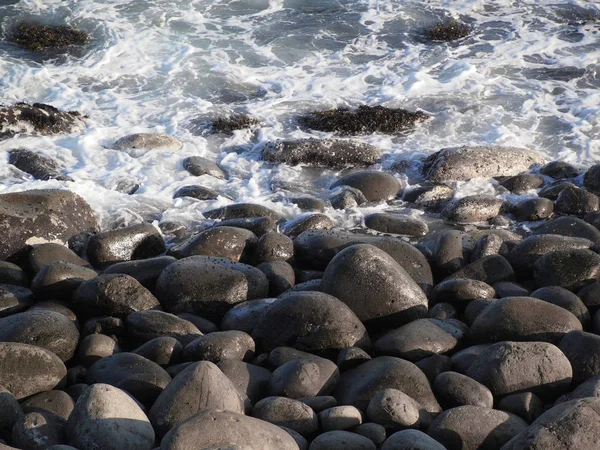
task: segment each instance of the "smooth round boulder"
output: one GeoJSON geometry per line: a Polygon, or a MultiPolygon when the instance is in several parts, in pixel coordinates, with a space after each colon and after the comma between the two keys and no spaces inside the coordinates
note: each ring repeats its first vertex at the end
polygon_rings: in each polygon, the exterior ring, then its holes
{"type": "Polygon", "coordinates": [[[283,224],[282,231],[289,237],[293,238],[308,230],[331,230],[335,225],[331,218],[325,214],[315,213],[314,214],[302,215],[283,224]]]}
{"type": "Polygon", "coordinates": [[[493,287],[484,282],[465,278],[457,278],[443,281],[434,287],[430,297],[432,301],[436,303],[446,302],[462,309],[472,300],[486,298],[495,298],[495,291],[493,287]]]}
{"type": "Polygon", "coordinates": [[[254,407],[252,411],[252,416],[259,419],[281,426],[291,429],[304,436],[310,436],[318,430],[319,426],[319,422],[316,414],[309,406],[297,400],[281,397],[268,397],[259,401],[254,407]]]}
{"type": "Polygon", "coordinates": [[[422,429],[428,427],[431,422],[430,414],[421,405],[408,395],[403,392],[396,389],[385,389],[375,394],[371,400],[366,410],[366,414],[368,419],[373,422],[381,425],[390,430],[400,430],[408,428],[422,429]]]}
{"type": "Polygon", "coordinates": [[[268,291],[268,283],[265,275],[259,270],[251,266],[239,263],[235,263],[226,259],[207,256],[192,256],[180,260],[166,267],[158,279],[156,291],[158,297],[167,311],[174,313],[189,312],[194,313],[213,321],[220,321],[223,316],[230,308],[239,303],[257,298],[266,298],[268,291]]]}
{"type": "Polygon", "coordinates": [[[600,193],[600,164],[595,164],[588,168],[588,169],[584,175],[583,184],[585,188],[591,191],[596,193],[600,193]]]}
{"type": "Polygon", "coordinates": [[[559,347],[571,364],[573,371],[573,381],[574,385],[578,385],[596,376],[600,375],[600,336],[595,334],[581,331],[572,331],[564,336],[560,342],[559,347]]]}
{"type": "Polygon", "coordinates": [[[364,326],[349,307],[335,297],[319,292],[289,292],[284,294],[266,310],[252,333],[258,349],[263,352],[271,350],[279,346],[290,346],[307,352],[338,350],[351,346],[355,346],[365,349],[370,348],[371,344],[370,339],[364,326]]]}
{"type": "Polygon", "coordinates": [[[33,343],[39,347],[47,349],[56,355],[63,361],[68,361],[73,357],[79,340],[79,332],[77,328],[69,318],[62,314],[56,312],[35,309],[5,317],[0,319],[0,342],[19,342],[25,344],[33,343]]]}
{"type": "Polygon", "coordinates": [[[261,263],[256,267],[263,272],[267,278],[269,285],[269,291],[268,295],[272,297],[276,297],[294,286],[296,277],[294,269],[291,265],[284,261],[270,261],[261,263]]]}
{"type": "Polygon", "coordinates": [[[80,266],[89,267],[89,264],[66,246],[50,242],[33,246],[27,257],[27,261],[28,269],[35,273],[39,272],[45,265],[60,262],[65,262],[80,266]]]}
{"type": "Polygon", "coordinates": [[[185,346],[197,338],[203,335],[201,331],[191,322],[172,314],[161,311],[148,310],[146,311],[139,311],[128,314],[125,319],[125,324],[127,337],[133,345],[141,345],[153,339],[161,337],[172,337],[176,339],[185,346]]]}
{"type": "Polygon", "coordinates": [[[268,384],[271,378],[271,372],[265,368],[257,365],[249,364],[243,361],[229,359],[217,362],[217,367],[228,377],[235,387],[242,398],[247,397],[252,405],[264,397],[268,389],[268,384]]]}
{"type": "Polygon", "coordinates": [[[20,286],[5,284],[0,284],[0,318],[24,311],[32,305],[34,301],[34,297],[33,293],[30,289],[20,286]]]}
{"type": "Polygon", "coordinates": [[[600,255],[590,250],[582,249],[570,249],[572,250],[556,251],[547,254],[539,258],[534,265],[534,279],[538,287],[551,286],[558,286],[563,287],[569,290],[576,290],[590,283],[600,280],[600,255]]]}
{"type": "Polygon", "coordinates": [[[464,374],[466,374],[470,366],[480,354],[491,346],[491,344],[481,344],[477,345],[473,345],[454,353],[450,359],[451,366],[452,370],[464,374]]]}
{"type": "Polygon", "coordinates": [[[386,213],[374,213],[365,217],[365,226],[368,228],[385,233],[389,233],[416,237],[425,236],[428,232],[428,225],[422,220],[406,215],[386,213]]]}
{"type": "Polygon", "coordinates": [[[519,417],[510,413],[479,406],[466,405],[446,410],[436,418],[428,430],[429,435],[449,449],[468,449],[495,450],[501,448],[504,444],[517,435],[527,429],[527,423],[519,417]]]}
{"type": "Polygon", "coordinates": [[[172,152],[180,150],[183,146],[182,142],[176,138],[167,134],[161,133],[137,133],[124,136],[112,144],[111,148],[115,150],[128,150],[132,149],[149,150],[165,152],[172,152]]]}
{"type": "Polygon", "coordinates": [[[478,355],[467,370],[466,375],[487,387],[495,397],[525,392],[532,392],[541,397],[557,397],[568,390],[572,380],[573,372],[570,362],[560,349],[552,344],[544,342],[516,342],[504,341],[492,345],[478,355]]]}
{"type": "Polygon", "coordinates": [[[176,261],[176,258],[169,256],[159,256],[157,257],[123,262],[114,264],[105,269],[103,273],[108,274],[118,273],[130,275],[138,281],[145,287],[151,291],[154,291],[158,277],[167,266],[176,261]]]}
{"type": "Polygon", "coordinates": [[[206,410],[221,410],[244,414],[244,401],[232,383],[220,369],[212,363],[207,361],[201,361],[190,365],[173,378],[173,380],[160,394],[149,411],[148,416],[159,437],[163,436],[172,429],[194,415],[206,410]]]}
{"type": "Polygon", "coordinates": [[[63,391],[57,390],[52,390],[40,393],[33,396],[24,401],[21,405],[25,413],[38,412],[47,412],[68,420],[69,417],[74,407],[74,402],[70,395],[63,391]]]}
{"type": "Polygon", "coordinates": [[[102,334],[92,334],[85,337],[81,342],[78,349],[78,357],[79,363],[85,367],[89,367],[97,361],[103,358],[119,352],[120,350],[116,341],[110,337],[102,334]]]}
{"type": "Polygon", "coordinates": [[[123,316],[133,312],[160,308],[160,304],[156,297],[133,277],[123,274],[109,274],[102,275],[82,283],[73,294],[72,306],[78,312],[87,317],[112,316],[123,316]]]}
{"type": "Polygon", "coordinates": [[[346,405],[336,406],[324,410],[319,413],[319,420],[324,431],[345,430],[353,428],[361,424],[363,419],[361,411],[354,406],[346,405]]]}
{"type": "Polygon", "coordinates": [[[203,186],[197,185],[185,185],[176,190],[173,195],[173,199],[187,197],[194,198],[198,200],[213,200],[217,199],[220,194],[212,189],[203,186]]]}
{"type": "Polygon", "coordinates": [[[273,232],[271,233],[263,234],[258,241],[256,249],[256,257],[260,262],[279,261],[287,261],[293,256],[294,248],[293,241],[287,236],[285,234],[273,232]]]}
{"type": "Polygon", "coordinates": [[[326,359],[315,356],[309,359],[294,359],[283,364],[275,369],[268,384],[268,389],[269,395],[279,395],[295,399],[305,397],[321,396],[330,394],[335,387],[340,378],[338,367],[332,362],[326,359]]]}
{"type": "Polygon", "coordinates": [[[500,185],[504,187],[513,193],[518,195],[523,194],[530,190],[535,189],[541,186],[544,182],[543,178],[537,175],[532,174],[528,173],[523,173],[500,181],[500,185]]]}
{"type": "Polygon", "coordinates": [[[598,211],[600,204],[598,196],[584,189],[576,187],[567,187],[561,191],[556,200],[555,207],[558,212],[565,214],[569,214],[582,216],[588,213],[598,211]]]}
{"type": "Polygon", "coordinates": [[[592,313],[596,313],[600,308],[600,282],[595,282],[585,285],[584,287],[577,291],[577,295],[588,309],[592,313]]]}
{"type": "Polygon", "coordinates": [[[494,218],[500,213],[504,203],[505,202],[501,199],[485,195],[471,195],[455,200],[449,203],[442,212],[442,216],[447,220],[459,224],[466,224],[484,222],[494,218]]]}
{"type": "Polygon", "coordinates": [[[253,232],[246,229],[227,226],[219,226],[205,230],[194,236],[193,236],[178,249],[176,256],[180,258],[199,255],[223,258],[236,262],[248,263],[252,261],[256,247],[258,239],[253,232]]]}
{"type": "Polygon", "coordinates": [[[329,198],[329,201],[333,208],[337,210],[345,210],[357,207],[367,203],[368,201],[364,194],[358,189],[348,186],[339,186],[329,198]]]}
{"type": "Polygon", "coordinates": [[[61,417],[55,415],[47,412],[33,412],[24,415],[16,422],[12,431],[12,436],[11,443],[21,450],[44,450],[54,445],[65,443],[65,434],[66,420],[61,417]]]}
{"type": "Polygon", "coordinates": [[[443,354],[451,351],[467,338],[470,333],[466,325],[456,320],[443,320],[427,318],[413,321],[387,333],[377,340],[374,345],[374,349],[377,354],[397,357],[412,361],[417,361],[435,354],[443,354]]]}
{"type": "Polygon", "coordinates": [[[13,394],[7,390],[2,386],[0,386],[0,439],[10,440],[12,431],[14,424],[25,414],[21,406],[13,394]]]}
{"type": "Polygon", "coordinates": [[[503,256],[494,254],[484,257],[475,261],[454,273],[445,279],[451,279],[466,278],[484,282],[492,286],[496,283],[504,281],[515,281],[515,273],[509,262],[503,256]]]}
{"type": "Polygon", "coordinates": [[[309,450],[375,450],[376,448],[375,444],[369,439],[356,433],[336,430],[327,432],[320,435],[312,441],[309,447],[309,450]]]}
{"type": "Polygon", "coordinates": [[[428,301],[423,291],[396,260],[383,250],[368,244],[357,244],[340,251],[330,262],[322,278],[321,285],[323,292],[335,296],[351,308],[360,320],[368,326],[376,326],[387,323],[405,323],[425,316],[427,309],[428,301]]]}
{"type": "Polygon", "coordinates": [[[543,414],[529,427],[514,437],[504,446],[502,450],[516,450],[537,448],[547,450],[560,450],[564,449],[583,450],[600,447],[600,424],[596,419],[600,411],[600,398],[583,398],[562,403],[550,409],[543,414]]]}
{"type": "Polygon", "coordinates": [[[349,347],[341,350],[338,354],[336,363],[340,371],[348,370],[354,368],[367,361],[371,359],[370,355],[362,349],[355,347],[349,347]]]}
{"type": "Polygon", "coordinates": [[[568,333],[575,330],[582,330],[581,322],[571,313],[562,307],[531,297],[507,297],[492,302],[479,314],[471,326],[472,336],[475,341],[482,343],[510,340],[517,341],[543,341],[553,343],[557,343],[568,333]]]}
{"type": "Polygon", "coordinates": [[[80,286],[82,282],[95,278],[97,274],[94,270],[80,265],[60,261],[52,263],[46,265],[40,269],[32,280],[31,287],[37,298],[70,298],[75,290],[80,286]]]}
{"type": "Polygon", "coordinates": [[[561,216],[547,221],[533,231],[533,235],[541,235],[548,234],[561,235],[567,237],[585,238],[591,241],[597,245],[600,244],[600,230],[581,219],[571,216],[561,216]]]}
{"type": "Polygon", "coordinates": [[[16,264],[6,261],[0,261],[0,285],[4,284],[20,286],[26,287],[29,286],[29,278],[23,269],[16,264]]]}
{"type": "Polygon", "coordinates": [[[542,197],[529,199],[523,200],[513,205],[510,210],[511,214],[519,221],[536,221],[548,218],[554,213],[554,205],[552,201],[542,197]]]}
{"type": "Polygon", "coordinates": [[[198,156],[191,156],[184,159],[182,163],[184,169],[194,176],[210,175],[211,176],[220,179],[226,179],[225,173],[216,163],[206,158],[198,156]]]}
{"type": "Polygon", "coordinates": [[[384,427],[376,423],[368,422],[369,423],[364,423],[356,427],[351,430],[352,432],[360,435],[365,437],[369,439],[378,447],[382,445],[386,438],[386,431],[384,427]]]}
{"type": "Polygon", "coordinates": [[[375,171],[361,171],[342,177],[331,185],[330,189],[340,186],[348,186],[360,190],[368,201],[386,201],[395,197],[402,191],[403,185],[392,175],[388,173],[375,171]]]}
{"type": "Polygon", "coordinates": [[[165,336],[163,337],[159,337],[146,342],[139,347],[131,351],[131,352],[139,355],[163,367],[178,364],[181,362],[181,355],[183,351],[183,346],[178,340],[172,337],[165,336]]]}
{"type": "Polygon", "coordinates": [[[447,450],[446,447],[441,444],[426,434],[418,430],[408,429],[409,430],[398,431],[387,438],[381,447],[381,450],[447,450]]]}
{"type": "Polygon", "coordinates": [[[509,412],[519,416],[527,422],[531,423],[544,412],[544,405],[537,395],[530,392],[525,392],[517,394],[509,395],[501,399],[497,409],[509,412]]]}
{"type": "Polygon", "coordinates": [[[223,330],[238,330],[251,334],[260,319],[265,312],[278,299],[274,298],[266,298],[262,299],[252,300],[240,303],[231,308],[223,317],[220,327],[223,330]]]}
{"type": "Polygon", "coordinates": [[[487,387],[464,375],[456,372],[446,371],[437,376],[433,384],[433,390],[438,400],[444,409],[467,405],[480,406],[488,408],[493,408],[494,400],[493,396],[487,387]]]}
{"type": "Polygon", "coordinates": [[[379,391],[390,388],[410,393],[412,398],[420,404],[429,412],[433,413],[442,411],[432,391],[428,380],[424,373],[414,364],[399,358],[384,356],[380,356],[364,363],[356,368],[342,373],[340,381],[337,385],[333,395],[341,405],[352,405],[361,410],[366,410],[372,397],[379,391]]]}
{"type": "Polygon", "coordinates": [[[229,359],[242,360],[248,362],[254,357],[255,349],[255,344],[251,336],[241,331],[234,330],[228,331],[215,332],[196,338],[184,347],[182,358],[184,362],[203,361],[209,361],[216,363],[220,361],[229,359]]]}
{"type": "Polygon", "coordinates": [[[418,361],[414,364],[424,373],[432,385],[437,376],[441,373],[451,370],[451,361],[449,357],[445,355],[434,355],[418,361]]]}
{"type": "Polygon", "coordinates": [[[203,212],[205,218],[215,220],[244,219],[266,217],[278,222],[282,217],[280,214],[269,208],[260,204],[246,203],[238,203],[203,212]]]}
{"type": "Polygon", "coordinates": [[[224,448],[242,442],[250,449],[273,450],[299,450],[299,446],[289,434],[277,426],[255,418],[232,412],[209,409],[205,410],[183,422],[169,432],[161,441],[160,450],[171,450],[224,448]]]}
{"type": "Polygon", "coordinates": [[[22,343],[6,342],[0,342],[0,386],[3,386],[19,400],[44,391],[62,387],[66,380],[67,370],[61,359],[49,350],[39,347],[22,343]]]}
{"type": "Polygon", "coordinates": [[[591,318],[590,313],[586,306],[579,297],[572,292],[559,286],[548,286],[536,290],[529,295],[532,297],[540,299],[561,307],[570,312],[577,317],[585,328],[590,322],[591,318]]]}
{"type": "Polygon", "coordinates": [[[99,383],[88,387],[78,400],[69,418],[66,429],[67,443],[81,450],[95,450],[99,448],[106,450],[121,450],[125,448],[133,450],[151,450],[154,444],[155,434],[151,424],[139,405],[125,392],[115,387],[105,384],[99,383]]]}

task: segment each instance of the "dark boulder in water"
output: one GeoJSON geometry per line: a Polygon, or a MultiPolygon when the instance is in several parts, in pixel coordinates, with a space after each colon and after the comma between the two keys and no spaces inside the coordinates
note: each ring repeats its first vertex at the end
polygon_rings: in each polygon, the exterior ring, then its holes
{"type": "Polygon", "coordinates": [[[216,163],[206,158],[198,156],[191,156],[184,159],[182,164],[183,164],[184,169],[194,176],[209,175],[221,179],[226,179],[225,173],[216,163]]]}
{"type": "Polygon", "coordinates": [[[41,180],[47,180],[52,179],[72,181],[69,177],[65,176],[60,172],[58,163],[50,158],[29,150],[21,148],[8,150],[8,162],[20,170],[31,175],[36,179],[41,180]]]}
{"type": "Polygon", "coordinates": [[[292,165],[303,164],[328,167],[361,166],[373,164],[382,156],[382,151],[371,145],[353,141],[330,139],[319,140],[315,139],[302,139],[298,140],[281,140],[267,143],[262,152],[262,158],[268,162],[285,163],[292,165]]]}
{"type": "Polygon", "coordinates": [[[250,117],[244,114],[235,114],[228,116],[220,117],[212,121],[211,129],[213,133],[219,133],[230,134],[237,130],[249,128],[260,124],[262,122],[255,118],[250,117]]]}
{"type": "Polygon", "coordinates": [[[315,111],[300,117],[299,121],[302,126],[311,129],[348,135],[362,135],[376,133],[394,134],[412,128],[417,122],[421,122],[431,117],[422,111],[411,112],[404,109],[395,109],[378,106],[372,107],[363,105],[354,110],[346,108],[340,108],[322,111],[315,111]]]}
{"type": "Polygon", "coordinates": [[[89,40],[89,35],[87,31],[75,29],[66,25],[56,26],[22,22],[12,29],[8,37],[8,40],[29,50],[37,52],[47,49],[65,49],[71,46],[80,46],[86,44],[89,40]]]}
{"type": "Polygon", "coordinates": [[[452,41],[468,37],[472,30],[471,27],[454,19],[448,20],[438,24],[427,30],[425,35],[428,40],[435,41],[452,41]]]}
{"type": "Polygon", "coordinates": [[[49,135],[64,134],[81,130],[85,125],[84,119],[86,118],[76,111],[62,111],[50,105],[39,103],[29,104],[20,102],[10,106],[0,105],[0,139],[5,139],[13,137],[17,134],[36,135],[49,135]]]}

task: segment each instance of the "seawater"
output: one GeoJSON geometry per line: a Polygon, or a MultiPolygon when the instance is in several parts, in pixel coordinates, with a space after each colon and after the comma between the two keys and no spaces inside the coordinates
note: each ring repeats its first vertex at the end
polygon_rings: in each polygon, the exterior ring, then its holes
{"type": "MultiPolygon", "coordinates": [[[[415,160],[446,146],[499,144],[529,147],[548,157],[586,166],[600,160],[600,2],[577,0],[163,0],[0,0],[0,31],[4,37],[13,25],[25,20],[75,26],[91,33],[90,44],[66,56],[30,53],[2,40],[0,44],[0,103],[21,101],[49,103],[61,109],[78,110],[89,116],[86,129],[75,135],[44,137],[18,137],[0,142],[0,151],[23,146],[59,160],[75,182],[37,181],[8,165],[6,152],[0,152],[0,193],[36,188],[61,187],[75,191],[88,201],[108,228],[149,220],[155,222],[178,221],[194,230],[205,222],[201,212],[233,202],[256,202],[275,208],[290,217],[300,213],[286,198],[304,192],[324,197],[337,172],[285,166],[272,167],[260,161],[260,148],[267,141],[286,138],[327,137],[331,134],[301,130],[295,119],[299,114],[319,109],[366,104],[425,111],[433,117],[410,133],[398,135],[373,135],[357,138],[380,147],[387,155],[378,167],[388,169],[401,159],[415,160]],[[107,148],[121,136],[138,132],[166,132],[184,141],[184,148],[176,153],[147,153],[141,157],[107,148]],[[255,132],[241,130],[230,136],[202,134],[193,124],[234,112],[248,114],[264,122],[255,132]],[[467,38],[453,43],[432,43],[423,38],[426,28],[451,17],[472,25],[474,32],[467,38]],[[231,173],[229,180],[190,176],[181,166],[184,156],[201,155],[216,160],[231,173]],[[187,184],[202,184],[230,196],[211,201],[172,198],[175,189],[187,184]],[[132,196],[114,191],[117,182],[130,178],[142,187],[132,196]]],[[[330,212],[340,226],[355,226],[376,207],[330,212]]],[[[461,184],[457,195],[495,190],[488,180],[461,184]]]]}

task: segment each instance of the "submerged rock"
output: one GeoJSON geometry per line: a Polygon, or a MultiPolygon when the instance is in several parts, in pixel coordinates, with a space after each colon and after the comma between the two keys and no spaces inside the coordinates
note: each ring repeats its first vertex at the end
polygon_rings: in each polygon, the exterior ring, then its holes
{"type": "Polygon", "coordinates": [[[182,164],[183,164],[184,169],[194,176],[209,175],[221,179],[226,179],[225,173],[216,163],[206,158],[198,156],[192,156],[184,159],[182,164]]]}
{"type": "Polygon", "coordinates": [[[232,114],[234,115],[220,117],[212,121],[211,128],[213,133],[233,134],[233,131],[252,127],[261,123],[261,121],[255,118],[250,117],[244,114],[232,114]]]}
{"type": "Polygon", "coordinates": [[[39,103],[29,104],[20,102],[10,106],[0,105],[0,140],[12,137],[17,134],[32,135],[50,135],[65,134],[79,131],[85,127],[84,117],[78,111],[62,111],[50,105],[39,103]]]}
{"type": "Polygon", "coordinates": [[[343,108],[321,111],[316,111],[300,117],[299,122],[305,127],[317,130],[349,135],[359,135],[377,133],[386,133],[391,134],[406,130],[414,126],[417,122],[421,122],[431,117],[422,111],[410,112],[404,109],[393,109],[380,106],[371,107],[363,105],[354,110],[343,108]]]}
{"type": "Polygon", "coordinates": [[[58,163],[50,158],[29,150],[21,148],[17,148],[8,151],[9,157],[8,162],[20,170],[31,175],[36,179],[41,180],[57,179],[58,180],[70,180],[70,178],[65,176],[60,172],[58,163]]]}
{"type": "Polygon", "coordinates": [[[285,163],[292,165],[303,164],[326,167],[363,166],[373,164],[382,156],[382,152],[374,146],[359,142],[334,139],[319,140],[315,139],[302,139],[298,140],[283,140],[267,143],[262,152],[262,158],[268,162],[285,163]]]}
{"type": "Polygon", "coordinates": [[[47,49],[64,49],[71,46],[80,46],[86,44],[89,40],[89,35],[87,31],[83,30],[78,30],[65,25],[57,26],[36,24],[34,23],[23,22],[14,27],[9,34],[8,40],[32,51],[38,52],[47,49]]]}
{"type": "Polygon", "coordinates": [[[428,29],[425,34],[426,38],[432,41],[452,41],[468,37],[472,30],[471,27],[454,19],[451,19],[436,25],[428,29]]]}
{"type": "Polygon", "coordinates": [[[110,147],[115,150],[127,150],[132,149],[136,150],[140,149],[145,150],[154,150],[168,152],[178,151],[182,148],[183,144],[181,141],[170,135],[159,133],[138,133],[125,136],[121,138],[110,147]]]}

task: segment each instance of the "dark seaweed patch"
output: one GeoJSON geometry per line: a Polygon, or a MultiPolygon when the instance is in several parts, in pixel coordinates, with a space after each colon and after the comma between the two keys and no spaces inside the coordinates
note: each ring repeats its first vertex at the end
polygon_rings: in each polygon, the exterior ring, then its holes
{"type": "Polygon", "coordinates": [[[66,25],[56,26],[42,25],[23,22],[16,26],[9,34],[8,40],[28,49],[37,52],[47,49],[63,49],[72,46],[78,46],[86,44],[89,39],[89,34],[83,30],[77,30],[66,25]]]}
{"type": "Polygon", "coordinates": [[[376,132],[381,133],[395,133],[409,129],[419,122],[426,120],[430,116],[420,111],[412,112],[402,109],[393,109],[380,106],[371,107],[362,105],[355,110],[343,108],[312,112],[299,118],[299,123],[304,127],[316,130],[351,135],[371,134],[376,132]]]}
{"type": "Polygon", "coordinates": [[[426,38],[432,41],[453,41],[467,37],[472,31],[471,27],[461,22],[452,19],[436,25],[429,29],[425,34],[426,38]]]}

